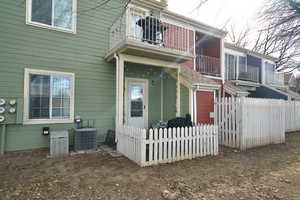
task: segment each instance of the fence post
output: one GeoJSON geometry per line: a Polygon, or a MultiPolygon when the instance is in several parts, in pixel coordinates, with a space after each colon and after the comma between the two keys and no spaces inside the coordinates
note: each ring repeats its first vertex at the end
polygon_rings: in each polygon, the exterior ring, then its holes
{"type": "Polygon", "coordinates": [[[146,130],[144,129],[142,129],[141,135],[140,139],[141,137],[141,141],[139,142],[141,142],[140,155],[140,166],[142,167],[146,166],[146,130]]]}
{"type": "Polygon", "coordinates": [[[240,110],[241,108],[240,113],[240,148],[241,150],[245,150],[245,139],[246,125],[245,121],[246,115],[245,98],[246,97],[241,97],[240,102],[240,110]]]}

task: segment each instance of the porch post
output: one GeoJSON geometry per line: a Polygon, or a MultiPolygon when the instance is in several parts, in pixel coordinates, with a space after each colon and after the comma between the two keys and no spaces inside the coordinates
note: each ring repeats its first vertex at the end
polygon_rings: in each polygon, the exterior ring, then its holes
{"type": "Polygon", "coordinates": [[[124,110],[123,112],[124,104],[124,59],[121,55],[119,56],[115,56],[116,58],[116,129],[118,125],[123,125],[123,116],[124,110]]]}
{"type": "Polygon", "coordinates": [[[180,80],[180,66],[178,66],[177,73],[177,88],[176,92],[177,90],[176,95],[176,117],[179,117],[180,115],[180,95],[181,97],[180,93],[181,95],[180,91],[181,87],[180,80]]]}
{"type": "Polygon", "coordinates": [[[118,123],[119,125],[123,125],[124,121],[123,119],[124,115],[124,59],[120,54],[119,65],[119,72],[118,89],[119,90],[118,93],[119,98],[118,103],[118,123]]]}

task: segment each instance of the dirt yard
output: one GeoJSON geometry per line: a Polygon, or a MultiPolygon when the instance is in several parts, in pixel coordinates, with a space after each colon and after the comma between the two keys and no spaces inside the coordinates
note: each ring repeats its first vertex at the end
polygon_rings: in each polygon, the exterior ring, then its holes
{"type": "Polygon", "coordinates": [[[78,199],[82,200],[97,199],[117,200],[121,199],[132,200],[160,200],[162,192],[166,190],[176,194],[178,199],[217,200],[221,199],[232,200],[281,199],[294,200],[300,200],[300,132],[287,135],[287,143],[283,145],[275,145],[243,152],[239,152],[223,148],[219,156],[203,158],[147,168],[141,168],[125,158],[113,158],[105,153],[101,153],[86,155],[79,155],[56,159],[46,159],[47,151],[20,152],[10,153],[0,158],[0,199],[20,199],[24,200],[41,199],[57,200],[62,199],[78,199]]]}

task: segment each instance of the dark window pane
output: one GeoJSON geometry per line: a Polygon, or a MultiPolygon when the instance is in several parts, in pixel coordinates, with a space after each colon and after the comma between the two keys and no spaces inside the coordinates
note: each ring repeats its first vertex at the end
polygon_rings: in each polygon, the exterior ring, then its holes
{"type": "Polygon", "coordinates": [[[73,0],[54,0],[54,26],[68,29],[72,29],[72,24],[73,0]]]}
{"type": "Polygon", "coordinates": [[[29,94],[29,118],[32,119],[49,119],[49,115],[50,85],[50,76],[31,74],[30,73],[29,94]]]}
{"type": "Polygon", "coordinates": [[[38,22],[44,24],[51,25],[52,21],[52,0],[32,0],[32,6],[31,21],[36,22],[38,22]]]}

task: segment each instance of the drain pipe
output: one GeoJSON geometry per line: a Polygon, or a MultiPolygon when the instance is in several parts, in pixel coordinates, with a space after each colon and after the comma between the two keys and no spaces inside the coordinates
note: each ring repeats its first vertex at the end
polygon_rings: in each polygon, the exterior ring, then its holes
{"type": "Polygon", "coordinates": [[[2,127],[1,140],[0,155],[3,155],[5,150],[6,136],[6,124],[3,124],[2,127]]]}

